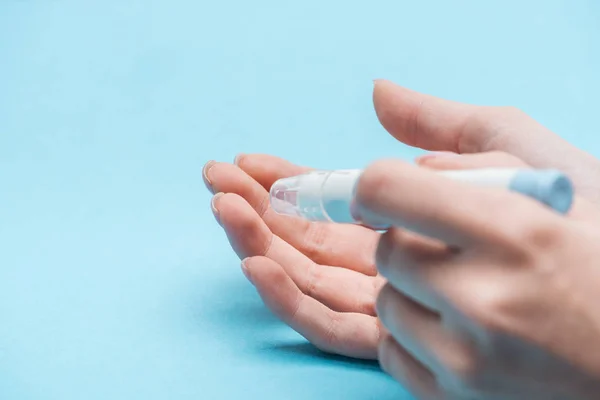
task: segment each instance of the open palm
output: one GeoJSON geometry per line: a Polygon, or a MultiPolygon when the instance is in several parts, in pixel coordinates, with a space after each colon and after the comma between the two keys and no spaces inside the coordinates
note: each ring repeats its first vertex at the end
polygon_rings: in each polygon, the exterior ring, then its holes
{"type": "MultiPolygon", "coordinates": [[[[204,178],[208,187],[215,195],[212,202],[213,212],[224,229],[233,248],[243,261],[242,270],[254,285],[265,303],[276,315],[322,350],[357,358],[376,359],[381,327],[375,314],[375,300],[384,280],[377,274],[374,256],[380,234],[359,226],[308,222],[300,219],[275,214],[269,206],[268,191],[275,180],[299,174],[309,170],[273,156],[263,155],[241,155],[234,164],[210,162],[204,168],[204,178]]],[[[375,110],[382,124],[392,135],[405,144],[430,150],[464,153],[459,157],[429,157],[419,160],[422,166],[437,169],[461,169],[491,167],[531,166],[539,168],[558,168],[570,175],[579,194],[595,203],[600,203],[600,185],[597,180],[600,161],[569,144],[521,112],[512,108],[484,107],[457,103],[414,92],[384,81],[375,84],[374,97],[375,110]]],[[[581,215],[599,212],[594,205],[583,201],[573,210],[576,214],[584,207],[594,207],[581,215]]]]}
{"type": "Polygon", "coordinates": [[[267,306],[285,322],[322,350],[359,358],[376,359],[379,327],[375,312],[375,300],[383,281],[377,274],[373,256],[380,234],[363,227],[304,221],[299,218],[278,215],[269,207],[268,190],[275,180],[305,172],[306,168],[299,167],[279,158],[266,155],[239,155],[235,164],[209,162],[205,167],[205,179],[213,192],[220,193],[213,201],[213,208],[233,247],[239,257],[246,260],[243,264],[244,273],[255,286],[267,306]]]}

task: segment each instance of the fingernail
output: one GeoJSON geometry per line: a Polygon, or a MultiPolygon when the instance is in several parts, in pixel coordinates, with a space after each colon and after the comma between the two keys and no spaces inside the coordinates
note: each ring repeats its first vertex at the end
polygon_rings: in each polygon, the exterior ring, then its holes
{"type": "Polygon", "coordinates": [[[432,152],[416,158],[415,161],[418,165],[424,164],[431,161],[435,159],[441,158],[454,157],[461,155],[453,152],[449,152],[441,151],[439,152],[432,152]]]}
{"type": "Polygon", "coordinates": [[[241,160],[244,155],[243,153],[240,153],[236,155],[234,159],[234,165],[239,166],[239,164],[241,160]]]}
{"type": "Polygon", "coordinates": [[[203,176],[203,180],[208,190],[212,193],[214,193],[214,190],[212,186],[212,182],[209,177],[209,173],[210,169],[216,164],[216,162],[212,160],[207,162],[203,168],[202,174],[203,176]]]}
{"type": "Polygon", "coordinates": [[[220,225],[221,223],[220,218],[219,211],[217,207],[219,198],[220,198],[225,194],[223,193],[216,193],[211,200],[211,208],[216,220],[220,225]]]}
{"type": "Polygon", "coordinates": [[[250,283],[254,284],[252,280],[251,274],[247,265],[247,261],[250,259],[249,257],[242,260],[241,265],[242,271],[245,276],[250,282],[250,283]]]}

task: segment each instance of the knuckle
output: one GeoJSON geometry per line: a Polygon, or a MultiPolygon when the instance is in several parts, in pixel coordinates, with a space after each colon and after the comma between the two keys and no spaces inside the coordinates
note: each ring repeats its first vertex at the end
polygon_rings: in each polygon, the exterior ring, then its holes
{"type": "Polygon", "coordinates": [[[358,308],[359,312],[369,315],[377,316],[376,306],[376,302],[379,295],[384,284],[378,277],[371,280],[369,290],[365,290],[364,295],[360,297],[358,308]]]}
{"type": "Polygon", "coordinates": [[[532,222],[528,219],[523,219],[523,222],[516,227],[512,240],[516,246],[527,251],[532,251],[536,254],[538,254],[540,250],[548,250],[557,246],[562,239],[563,235],[563,231],[556,222],[545,219],[532,222]]]}
{"type": "Polygon", "coordinates": [[[472,388],[479,387],[480,385],[483,368],[482,358],[477,355],[476,352],[462,348],[461,349],[445,356],[445,358],[442,362],[445,368],[449,373],[450,381],[449,385],[455,388],[462,388],[467,387],[472,388]]]}
{"type": "Polygon", "coordinates": [[[425,103],[421,102],[418,106],[413,107],[407,110],[407,116],[405,124],[405,130],[409,136],[410,143],[418,143],[420,137],[422,122],[426,108],[425,103]]]}
{"type": "Polygon", "coordinates": [[[338,343],[339,337],[338,333],[340,322],[338,314],[333,313],[331,317],[328,325],[326,329],[325,334],[323,346],[324,346],[323,350],[328,351],[328,350],[336,348],[338,343]]]}
{"type": "Polygon", "coordinates": [[[496,219],[503,222],[497,229],[489,232],[489,250],[501,259],[517,261],[532,262],[531,256],[538,257],[542,250],[550,250],[565,240],[565,227],[563,221],[555,216],[540,212],[540,207],[531,201],[515,201],[514,194],[504,193],[497,193],[497,195],[488,198],[486,205],[487,209],[494,213],[496,219]],[[508,202],[511,206],[507,207],[508,202]]]}
{"type": "Polygon", "coordinates": [[[304,242],[302,247],[302,251],[305,255],[314,260],[322,254],[326,253],[330,250],[327,245],[327,238],[328,234],[326,224],[316,222],[314,223],[307,224],[307,229],[303,238],[304,242]]]}
{"type": "Polygon", "coordinates": [[[475,324],[486,332],[493,333],[509,332],[509,322],[514,309],[518,308],[519,296],[515,296],[514,288],[504,282],[492,281],[485,279],[485,282],[477,281],[472,282],[466,287],[461,288],[464,293],[468,293],[464,297],[457,301],[457,306],[460,312],[475,324]]]}
{"type": "Polygon", "coordinates": [[[492,125],[493,125],[492,121],[496,116],[494,115],[491,107],[478,107],[470,116],[466,118],[465,122],[460,132],[457,146],[459,153],[475,153],[488,150],[489,148],[486,143],[482,143],[482,132],[486,132],[484,142],[488,141],[493,132],[492,125]]]}
{"type": "Polygon", "coordinates": [[[365,296],[364,295],[357,299],[356,300],[356,304],[354,309],[358,313],[372,316],[376,315],[374,297],[369,295],[365,296]]]}
{"type": "MultiPolygon", "coordinates": [[[[298,314],[299,314],[302,307],[302,303],[306,297],[300,292],[296,297],[293,303],[290,313],[290,320],[297,322],[298,318],[298,314]]],[[[275,302],[273,306],[275,312],[279,315],[285,314],[285,308],[284,304],[279,302],[275,302]]],[[[287,278],[283,273],[278,276],[281,278],[274,282],[272,284],[282,284],[287,278]]]]}
{"type": "Polygon", "coordinates": [[[269,235],[268,239],[264,241],[262,248],[263,249],[259,251],[258,255],[267,257],[271,252],[275,240],[275,236],[273,235],[269,235]]]}
{"type": "Polygon", "coordinates": [[[467,118],[459,135],[458,148],[459,152],[464,153],[470,153],[487,151],[506,147],[504,141],[509,140],[507,133],[510,126],[518,125],[524,120],[529,118],[526,113],[516,107],[508,106],[497,107],[485,106],[475,108],[477,109],[467,118]]]}
{"type": "Polygon", "coordinates": [[[314,263],[310,263],[308,270],[308,275],[306,283],[306,286],[304,291],[306,295],[313,298],[315,294],[318,290],[319,284],[322,278],[322,273],[320,268],[314,263]]]}
{"type": "Polygon", "coordinates": [[[257,214],[262,218],[266,218],[265,217],[270,208],[270,200],[268,195],[264,195],[256,205],[256,210],[257,214]]]}

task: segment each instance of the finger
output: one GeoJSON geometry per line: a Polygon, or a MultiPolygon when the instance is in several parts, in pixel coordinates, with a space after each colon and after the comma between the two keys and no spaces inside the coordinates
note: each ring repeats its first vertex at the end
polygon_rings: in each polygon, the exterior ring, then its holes
{"type": "Polygon", "coordinates": [[[450,264],[456,253],[442,243],[418,236],[413,233],[396,228],[392,228],[382,235],[376,253],[376,263],[379,271],[394,287],[431,310],[440,311],[443,301],[438,300],[439,296],[435,293],[435,289],[426,284],[426,273],[425,268],[433,268],[441,264],[450,264]]]}
{"type": "Polygon", "coordinates": [[[472,349],[442,325],[440,315],[426,308],[399,292],[390,284],[384,286],[378,297],[377,306],[378,315],[383,324],[394,338],[396,342],[409,352],[412,356],[436,375],[439,379],[449,376],[468,376],[472,375],[476,366],[475,359],[472,355],[472,349]]]}
{"type": "MultiPolygon", "coordinates": [[[[306,167],[298,166],[278,157],[264,154],[240,154],[235,158],[234,163],[264,187],[268,192],[277,179],[285,178],[309,172],[311,169],[306,167]]],[[[372,230],[377,230],[377,227],[372,227],[364,225],[360,225],[358,231],[362,233],[363,231],[362,227],[372,230]]],[[[373,235],[373,233],[368,234],[375,239],[377,235],[373,235]]],[[[355,229],[348,226],[344,226],[351,229],[355,229]]]]}
{"type": "Polygon", "coordinates": [[[334,310],[342,312],[358,312],[375,316],[374,306],[376,296],[383,282],[381,277],[372,277],[347,269],[317,264],[301,253],[296,249],[271,232],[265,223],[243,198],[234,194],[224,194],[216,198],[213,202],[213,206],[233,248],[241,259],[256,256],[264,256],[273,260],[282,266],[286,272],[303,293],[316,299],[334,310]]]}
{"type": "MultiPolygon", "coordinates": [[[[236,166],[230,164],[209,162],[204,169],[204,174],[215,192],[234,193],[244,198],[256,211],[273,233],[319,264],[337,265],[369,275],[375,276],[376,270],[372,259],[379,234],[359,226],[309,222],[300,218],[278,215],[270,208],[268,192],[253,178],[236,166]]],[[[260,157],[265,163],[263,168],[268,169],[272,168],[290,172],[292,168],[282,168],[281,162],[270,163],[268,158],[260,157]]],[[[253,158],[246,155],[249,164],[253,163],[253,158]]]]}
{"type": "MultiPolygon", "coordinates": [[[[389,285],[406,298],[413,300],[423,308],[445,316],[445,326],[449,327],[455,315],[460,321],[466,314],[472,319],[489,321],[489,307],[516,293],[529,293],[535,284],[528,280],[515,281],[511,275],[507,275],[504,263],[481,262],[481,251],[469,252],[444,250],[440,246],[437,252],[430,249],[421,249],[413,244],[415,239],[407,238],[406,233],[396,228],[392,228],[382,236],[376,255],[378,268],[382,276],[386,278],[389,285]]],[[[451,358],[447,358],[446,368],[452,368],[461,373],[469,372],[465,364],[453,363],[451,358]]],[[[509,256],[509,250],[501,248],[503,258],[509,256]]],[[[387,295],[381,290],[378,300],[387,295]]],[[[382,309],[382,305],[378,304],[378,314],[382,309]]],[[[438,354],[446,355],[441,349],[438,354]]],[[[491,321],[494,325],[498,321],[491,321]]]]}
{"type": "Polygon", "coordinates": [[[357,184],[356,201],[358,217],[370,224],[377,225],[388,224],[404,228],[441,241],[453,246],[466,247],[482,243],[496,245],[512,237],[506,233],[520,232],[524,224],[537,219],[550,223],[559,223],[560,217],[530,199],[499,189],[482,188],[449,179],[422,168],[415,167],[399,161],[381,161],[373,164],[364,171],[357,184]],[[502,221],[502,224],[491,224],[491,216],[497,221],[502,221]],[[525,221],[518,215],[527,215],[531,218],[525,221]]]}
{"type": "MultiPolygon", "coordinates": [[[[456,170],[486,168],[531,168],[528,164],[516,157],[510,154],[502,152],[489,152],[485,153],[466,154],[460,155],[453,153],[434,153],[418,158],[415,162],[420,166],[437,170],[456,170]]],[[[568,214],[572,218],[578,220],[596,223],[600,220],[600,209],[594,204],[579,196],[575,196],[571,209],[568,214]]]]}
{"type": "Polygon", "coordinates": [[[284,159],[275,156],[264,154],[238,154],[233,163],[258,182],[268,191],[276,180],[309,172],[311,168],[296,165],[284,159]]]}
{"type": "Polygon", "coordinates": [[[439,388],[434,375],[408,352],[394,340],[392,336],[387,335],[380,341],[378,355],[380,364],[383,370],[389,374],[418,399],[423,400],[442,400],[445,398],[444,394],[439,388]]]}
{"type": "Polygon", "coordinates": [[[430,309],[426,308],[398,292],[392,285],[386,283],[381,290],[377,299],[377,314],[383,325],[396,341],[414,357],[431,371],[439,371],[439,364],[434,352],[439,349],[439,345],[441,328],[440,315],[430,309]]]}
{"type": "Polygon", "coordinates": [[[490,152],[458,155],[454,153],[434,153],[426,155],[415,160],[417,165],[428,168],[440,170],[460,170],[486,168],[531,168],[528,164],[516,157],[507,153],[494,151],[490,152]]]}
{"type": "Polygon", "coordinates": [[[517,109],[509,107],[492,107],[471,105],[447,100],[413,91],[384,80],[377,80],[374,87],[373,100],[375,109],[381,123],[395,138],[408,145],[429,150],[448,151],[459,153],[472,153],[494,151],[504,151],[515,155],[530,163],[547,162],[552,159],[546,151],[551,151],[553,156],[559,156],[561,150],[577,150],[562,139],[517,109]]]}
{"type": "Polygon", "coordinates": [[[253,257],[244,261],[244,266],[247,275],[256,288],[267,307],[271,310],[283,321],[320,349],[326,352],[340,354],[345,356],[366,359],[375,359],[377,355],[377,346],[379,339],[379,330],[377,318],[359,313],[341,313],[335,312],[313,298],[306,295],[297,287],[281,265],[269,258],[263,257],[253,257]]]}

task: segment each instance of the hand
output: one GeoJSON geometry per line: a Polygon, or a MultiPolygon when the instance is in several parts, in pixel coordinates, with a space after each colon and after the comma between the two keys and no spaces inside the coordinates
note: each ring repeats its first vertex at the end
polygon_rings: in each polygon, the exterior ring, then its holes
{"type": "MultiPolygon", "coordinates": [[[[380,235],[361,227],[309,223],[296,219],[276,215],[268,208],[267,191],[276,179],[301,173],[307,170],[275,157],[263,155],[239,156],[235,164],[209,162],[204,169],[204,176],[211,191],[217,194],[213,200],[213,209],[225,230],[232,246],[243,261],[243,267],[267,305],[274,313],[322,350],[354,357],[376,358],[380,332],[374,309],[376,296],[384,281],[377,273],[373,257],[380,235]]],[[[539,167],[559,167],[568,172],[577,186],[595,198],[600,192],[600,184],[591,185],[595,159],[562,141],[550,132],[513,110],[463,105],[416,93],[381,80],[375,85],[374,96],[375,108],[382,123],[394,136],[407,144],[433,150],[459,151],[490,151],[490,154],[472,154],[459,156],[431,155],[417,161],[424,166],[441,169],[476,168],[488,166],[509,166],[524,163],[515,157],[493,151],[502,149],[517,152],[526,160],[533,161],[539,167]],[[536,125],[535,141],[529,136],[518,135],[522,129],[529,131],[530,125],[536,125]],[[504,115],[519,115],[519,122],[507,123],[516,119],[504,115]],[[538,153],[540,146],[546,146],[545,153],[538,153]],[[544,162],[543,154],[549,154],[544,162]]]]}
{"type": "Polygon", "coordinates": [[[232,246],[242,260],[243,271],[256,288],[265,303],[276,315],[322,350],[359,358],[376,359],[379,336],[379,324],[375,314],[375,298],[384,281],[377,275],[373,255],[380,235],[364,227],[311,222],[274,213],[269,207],[268,190],[274,181],[280,178],[299,174],[308,170],[275,157],[264,155],[237,156],[235,164],[209,162],[204,169],[205,181],[215,195],[212,202],[213,211],[225,231],[232,246]]]}
{"type": "Polygon", "coordinates": [[[600,234],[599,220],[569,218],[557,214],[528,198],[502,190],[483,189],[447,179],[422,168],[418,168],[396,161],[381,161],[366,169],[358,182],[356,200],[358,216],[367,223],[384,222],[400,228],[392,228],[381,237],[376,254],[377,269],[389,281],[381,291],[377,303],[378,314],[386,329],[378,351],[381,366],[420,399],[596,399],[600,390],[600,318],[596,306],[600,301],[600,271],[598,267],[600,234]]]}

